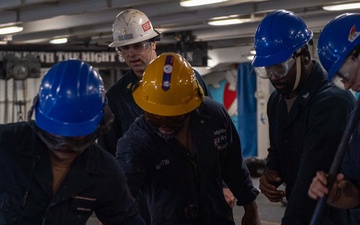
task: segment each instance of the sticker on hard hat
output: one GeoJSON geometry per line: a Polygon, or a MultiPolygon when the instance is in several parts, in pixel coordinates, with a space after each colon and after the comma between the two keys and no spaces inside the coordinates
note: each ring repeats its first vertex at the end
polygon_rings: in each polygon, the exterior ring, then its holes
{"type": "Polygon", "coordinates": [[[164,68],[164,72],[168,74],[172,72],[172,67],[173,69],[172,65],[165,65],[164,68]]]}
{"type": "Polygon", "coordinates": [[[174,57],[170,55],[166,57],[165,61],[163,77],[162,84],[162,89],[165,91],[169,90],[170,86],[171,75],[172,73],[174,58],[174,57]]]}
{"type": "Polygon", "coordinates": [[[133,39],[133,34],[127,34],[123,35],[119,35],[118,38],[119,41],[133,39]]]}
{"type": "Polygon", "coordinates": [[[133,34],[130,33],[129,35],[128,31],[124,28],[121,30],[121,34],[118,36],[118,40],[120,41],[124,40],[133,39],[133,34]]]}
{"type": "Polygon", "coordinates": [[[151,29],[151,25],[150,21],[148,21],[143,24],[142,25],[143,31],[145,32],[151,29]]]}
{"type": "Polygon", "coordinates": [[[348,38],[349,41],[352,42],[357,38],[359,37],[360,33],[360,32],[356,32],[356,27],[357,26],[353,25],[350,30],[348,38]]]}

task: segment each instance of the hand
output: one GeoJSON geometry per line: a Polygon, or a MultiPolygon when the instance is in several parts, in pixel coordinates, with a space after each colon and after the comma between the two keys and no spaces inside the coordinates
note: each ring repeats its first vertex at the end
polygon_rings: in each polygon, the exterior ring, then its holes
{"type": "Polygon", "coordinates": [[[264,195],[272,202],[277,202],[281,201],[281,199],[285,197],[285,193],[281,190],[277,190],[278,187],[282,184],[282,180],[280,176],[278,171],[272,170],[268,170],[264,172],[264,173],[260,178],[259,182],[260,182],[259,188],[264,195]]]}
{"type": "Polygon", "coordinates": [[[308,191],[308,195],[313,199],[318,199],[323,197],[328,193],[327,203],[335,207],[347,209],[356,207],[360,204],[359,191],[356,185],[351,182],[344,179],[344,175],[340,173],[336,176],[336,180],[334,182],[330,191],[328,190],[327,185],[328,184],[327,179],[327,174],[323,172],[319,171],[313,179],[313,180],[308,191]]]}
{"type": "Polygon", "coordinates": [[[223,188],[223,193],[226,201],[231,208],[233,208],[235,205],[235,200],[236,200],[234,196],[230,190],[229,188],[223,188]]]}
{"type": "Polygon", "coordinates": [[[309,188],[308,193],[309,197],[315,200],[316,200],[325,196],[324,195],[328,194],[329,191],[327,187],[327,174],[321,171],[318,171],[313,179],[313,180],[309,188]]]}
{"type": "Polygon", "coordinates": [[[254,201],[249,204],[244,206],[244,210],[245,212],[241,222],[242,225],[261,225],[260,219],[259,218],[257,209],[257,205],[255,201],[254,201]]]}
{"type": "Polygon", "coordinates": [[[359,192],[358,186],[353,183],[350,181],[344,179],[344,175],[340,173],[340,174],[337,175],[336,180],[330,191],[327,203],[338,208],[348,209],[357,207],[360,203],[359,192]]]}

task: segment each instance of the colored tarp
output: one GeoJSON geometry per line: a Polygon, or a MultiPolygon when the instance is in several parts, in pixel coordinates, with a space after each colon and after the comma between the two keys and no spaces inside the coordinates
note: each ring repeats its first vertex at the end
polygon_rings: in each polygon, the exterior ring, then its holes
{"type": "Polygon", "coordinates": [[[256,87],[256,76],[254,72],[251,63],[241,63],[238,67],[237,97],[238,99],[238,129],[241,141],[242,151],[244,157],[257,156],[257,102],[255,97],[256,87]]]}

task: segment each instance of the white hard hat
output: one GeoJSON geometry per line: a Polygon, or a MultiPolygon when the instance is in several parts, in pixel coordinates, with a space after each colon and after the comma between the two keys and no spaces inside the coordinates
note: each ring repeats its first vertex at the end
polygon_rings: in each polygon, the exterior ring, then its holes
{"type": "Polygon", "coordinates": [[[159,32],[155,31],[149,18],[142,12],[138,10],[134,9],[128,9],[119,13],[116,17],[114,21],[112,30],[113,36],[113,42],[108,47],[118,47],[132,44],[140,42],[151,39],[159,35],[159,32]]]}

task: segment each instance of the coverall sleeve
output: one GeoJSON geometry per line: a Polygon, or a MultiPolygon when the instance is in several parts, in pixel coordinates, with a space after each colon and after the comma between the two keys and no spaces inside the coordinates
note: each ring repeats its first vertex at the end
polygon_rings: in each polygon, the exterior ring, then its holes
{"type": "Polygon", "coordinates": [[[114,94],[109,94],[107,93],[108,104],[111,111],[114,115],[114,121],[112,125],[110,130],[106,133],[98,137],[98,144],[106,151],[110,153],[114,156],[115,156],[117,147],[117,142],[123,135],[122,128],[122,124],[120,118],[119,120],[120,116],[118,113],[116,109],[116,103],[119,99],[113,98],[114,94]]]}
{"type": "Polygon", "coordinates": [[[124,137],[119,139],[117,145],[116,159],[124,171],[131,193],[134,198],[138,198],[137,197],[144,182],[146,174],[146,164],[145,166],[146,156],[143,150],[149,148],[149,146],[143,142],[144,136],[138,132],[130,130],[125,133],[124,137]]]}
{"type": "Polygon", "coordinates": [[[106,151],[110,153],[114,156],[115,156],[117,143],[118,139],[122,137],[121,125],[120,121],[116,118],[115,117],[114,123],[111,127],[111,129],[105,134],[98,137],[98,144],[106,151]]]}
{"type": "Polygon", "coordinates": [[[300,165],[294,186],[288,201],[288,205],[282,222],[283,225],[295,225],[310,221],[313,212],[316,205],[316,201],[309,198],[307,192],[313,178],[318,170],[328,172],[331,165],[345,128],[350,114],[353,108],[353,102],[339,97],[324,97],[318,96],[309,107],[308,116],[307,129],[304,140],[303,152],[301,158],[300,165]]]}
{"type": "Polygon", "coordinates": [[[358,149],[360,145],[360,123],[358,122],[356,130],[353,132],[351,140],[349,145],[349,149],[346,151],[346,155],[344,157],[341,167],[341,171],[344,175],[346,179],[351,181],[356,184],[359,188],[360,186],[360,153],[359,149],[358,149]]]}
{"type": "Polygon", "coordinates": [[[121,168],[113,157],[110,161],[109,159],[104,167],[108,174],[111,174],[113,178],[107,186],[105,187],[109,189],[100,194],[102,194],[106,200],[102,201],[95,211],[95,214],[104,225],[144,225],[146,224],[138,212],[138,206],[135,200],[131,195],[130,191],[127,184],[125,176],[121,168]]]}
{"type": "Polygon", "coordinates": [[[270,97],[267,104],[267,112],[269,124],[269,134],[270,146],[268,149],[268,153],[266,163],[266,169],[279,171],[280,173],[280,163],[277,148],[274,141],[272,140],[275,140],[276,131],[272,123],[273,119],[271,117],[275,114],[271,111],[276,110],[273,106],[276,98],[275,92],[273,92],[270,97]]]}
{"type": "Polygon", "coordinates": [[[244,160],[242,156],[240,140],[239,136],[233,123],[231,119],[225,111],[225,108],[223,112],[226,118],[227,124],[227,136],[229,140],[227,150],[223,151],[223,155],[221,155],[221,168],[223,179],[227,185],[233,193],[237,200],[237,205],[242,206],[246,205],[255,200],[259,192],[253,185],[251,180],[249,171],[244,160]]]}

